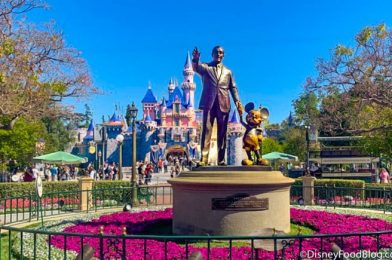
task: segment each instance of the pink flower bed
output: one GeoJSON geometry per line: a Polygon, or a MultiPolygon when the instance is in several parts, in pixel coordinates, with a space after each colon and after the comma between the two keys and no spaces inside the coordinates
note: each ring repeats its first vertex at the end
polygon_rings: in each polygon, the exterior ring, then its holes
{"type": "MultiPolygon", "coordinates": [[[[369,218],[361,216],[297,209],[291,209],[291,216],[292,222],[311,227],[318,234],[350,233],[359,232],[367,232],[387,230],[392,230],[392,224],[383,220],[369,218]]],[[[102,216],[87,223],[82,223],[65,228],[63,232],[91,234],[99,234],[101,225],[105,235],[111,234],[116,235],[121,235],[125,226],[128,235],[135,235],[140,233],[153,225],[170,221],[172,217],[172,209],[167,209],[163,211],[149,211],[137,213],[123,212],[102,216]]],[[[150,239],[146,243],[140,239],[125,239],[125,245],[126,259],[165,259],[165,246],[167,259],[186,259],[186,246],[170,242],[165,243],[161,241],[150,239]]],[[[123,239],[118,240],[106,238],[101,241],[97,238],[83,237],[83,244],[88,244],[95,249],[94,256],[100,257],[100,242],[104,242],[102,250],[106,259],[119,259],[123,250],[123,239]]],[[[343,251],[348,252],[355,252],[361,250],[377,251],[376,237],[362,236],[360,244],[359,236],[343,238],[344,242],[343,251]]],[[[250,259],[251,251],[250,246],[232,247],[231,255],[232,259],[250,259]]],[[[302,240],[302,251],[317,250],[321,247],[320,237],[302,240]]],[[[229,248],[215,248],[210,249],[210,259],[229,259],[229,248]]],[[[297,239],[290,247],[285,249],[284,259],[296,259],[299,254],[299,240],[297,239]]],[[[67,238],[66,249],[79,252],[81,247],[81,238],[76,236],[67,238]]],[[[392,245],[392,234],[379,236],[380,248],[386,248],[392,245]]],[[[342,238],[323,238],[323,251],[330,251],[332,241],[340,245],[342,238]]],[[[188,254],[194,251],[201,251],[204,260],[208,255],[207,242],[205,248],[188,245],[188,254]]],[[[52,237],[52,244],[58,248],[64,249],[64,236],[57,235],[52,237]]],[[[273,259],[273,253],[258,249],[258,259],[273,259]]]]}

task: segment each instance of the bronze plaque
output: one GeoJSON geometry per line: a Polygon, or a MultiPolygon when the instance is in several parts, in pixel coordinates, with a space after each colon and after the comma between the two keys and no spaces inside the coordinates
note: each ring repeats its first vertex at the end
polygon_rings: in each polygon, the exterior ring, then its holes
{"type": "Polygon", "coordinates": [[[269,210],[269,202],[268,198],[264,198],[260,199],[249,195],[245,193],[241,193],[230,196],[224,198],[212,198],[212,210],[216,210],[237,211],[254,211],[269,210]]]}

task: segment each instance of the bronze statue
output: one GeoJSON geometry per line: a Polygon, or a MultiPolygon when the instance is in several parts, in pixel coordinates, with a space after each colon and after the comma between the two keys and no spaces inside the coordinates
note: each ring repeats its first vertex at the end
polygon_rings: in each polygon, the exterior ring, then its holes
{"type": "Polygon", "coordinates": [[[262,151],[263,131],[261,128],[261,123],[268,118],[269,114],[268,109],[264,108],[258,109],[254,109],[254,103],[249,103],[245,106],[245,110],[248,114],[246,116],[246,124],[243,120],[242,116],[240,116],[240,120],[242,124],[246,129],[243,139],[243,147],[247,154],[248,158],[243,160],[242,163],[244,165],[255,165],[253,164],[262,165],[268,165],[268,161],[262,158],[262,151]]]}
{"type": "Polygon", "coordinates": [[[217,128],[218,161],[218,165],[225,165],[226,142],[227,126],[230,108],[230,92],[238,111],[242,116],[243,108],[240,102],[238,91],[231,71],[221,63],[224,57],[224,49],[220,46],[213,47],[212,54],[213,60],[209,63],[200,63],[200,53],[196,47],[193,51],[193,57],[192,61],[193,69],[201,76],[203,84],[202,94],[200,100],[199,109],[203,110],[203,127],[201,139],[201,151],[202,155],[199,165],[206,165],[208,162],[208,157],[211,137],[214,120],[217,119],[217,128]]]}

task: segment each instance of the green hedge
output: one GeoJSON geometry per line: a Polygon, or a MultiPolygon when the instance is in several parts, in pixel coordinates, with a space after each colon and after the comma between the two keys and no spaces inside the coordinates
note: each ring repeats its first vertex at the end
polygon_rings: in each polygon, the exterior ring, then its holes
{"type": "Polygon", "coordinates": [[[375,189],[384,189],[384,187],[387,189],[392,189],[392,184],[390,183],[366,183],[366,188],[375,189]]]}
{"type": "MultiPolygon", "coordinates": [[[[16,197],[25,196],[31,193],[35,192],[35,182],[21,182],[19,183],[0,183],[0,198],[16,197]]],[[[43,189],[44,193],[59,192],[65,191],[68,192],[73,192],[78,190],[79,186],[78,182],[74,181],[68,181],[64,182],[43,182],[43,189]]]]}
{"type": "Polygon", "coordinates": [[[94,201],[96,200],[115,201],[123,203],[130,201],[130,181],[97,181],[93,183],[93,197],[94,201]]]}
{"type": "MultiPolygon", "coordinates": [[[[21,182],[19,183],[0,183],[0,198],[4,198],[25,196],[31,193],[35,193],[35,184],[32,182],[21,182]]],[[[79,185],[78,181],[62,181],[60,182],[43,182],[43,192],[45,193],[60,192],[58,193],[71,192],[75,192],[79,190],[79,185]]],[[[105,191],[105,195],[107,195],[110,197],[115,197],[117,193],[113,191],[121,187],[130,187],[130,181],[97,181],[93,183],[93,189],[100,189],[98,190],[106,189],[111,189],[111,191],[105,191]]]]}
{"type": "MultiPolygon", "coordinates": [[[[321,199],[330,199],[334,196],[351,196],[363,199],[365,196],[365,191],[362,189],[365,188],[365,181],[361,180],[352,180],[330,179],[315,179],[315,196],[321,199]]],[[[303,193],[298,186],[302,186],[302,179],[296,178],[294,185],[298,187],[292,187],[291,195],[298,195],[303,193]]]]}

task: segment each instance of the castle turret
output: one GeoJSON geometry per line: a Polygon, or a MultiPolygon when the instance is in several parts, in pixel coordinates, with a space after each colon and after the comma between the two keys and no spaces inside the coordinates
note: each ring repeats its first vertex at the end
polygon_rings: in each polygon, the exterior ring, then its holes
{"type": "Polygon", "coordinates": [[[152,88],[150,83],[147,90],[147,91],[143,99],[142,98],[143,112],[143,118],[146,118],[148,114],[152,120],[155,120],[155,110],[158,102],[152,91],[152,88]]]}
{"type": "Polygon", "coordinates": [[[194,82],[194,72],[193,70],[189,52],[188,52],[185,63],[183,72],[184,78],[183,83],[182,81],[181,87],[183,91],[183,103],[190,107],[194,108],[194,94],[196,86],[194,82]]]}
{"type": "Polygon", "coordinates": [[[161,103],[160,106],[160,110],[161,116],[160,114],[161,121],[160,125],[162,126],[166,126],[166,111],[167,107],[165,98],[163,98],[161,103]]]}
{"type": "Polygon", "coordinates": [[[242,137],[244,133],[245,129],[242,125],[236,112],[235,110],[228,124],[228,142],[227,157],[228,165],[241,165],[242,158],[243,159],[247,157],[244,153],[243,146],[242,137]]]}
{"type": "Polygon", "coordinates": [[[91,120],[89,126],[87,130],[86,135],[84,138],[84,141],[87,142],[92,141],[94,138],[94,127],[93,120],[91,120]]]}
{"type": "Polygon", "coordinates": [[[153,131],[157,126],[156,121],[153,121],[149,114],[148,113],[144,120],[144,124],[146,128],[150,131],[153,131]]]}
{"type": "Polygon", "coordinates": [[[172,94],[176,86],[174,80],[171,78],[169,81],[168,88],[168,92],[170,96],[171,92],[172,94]]]}

